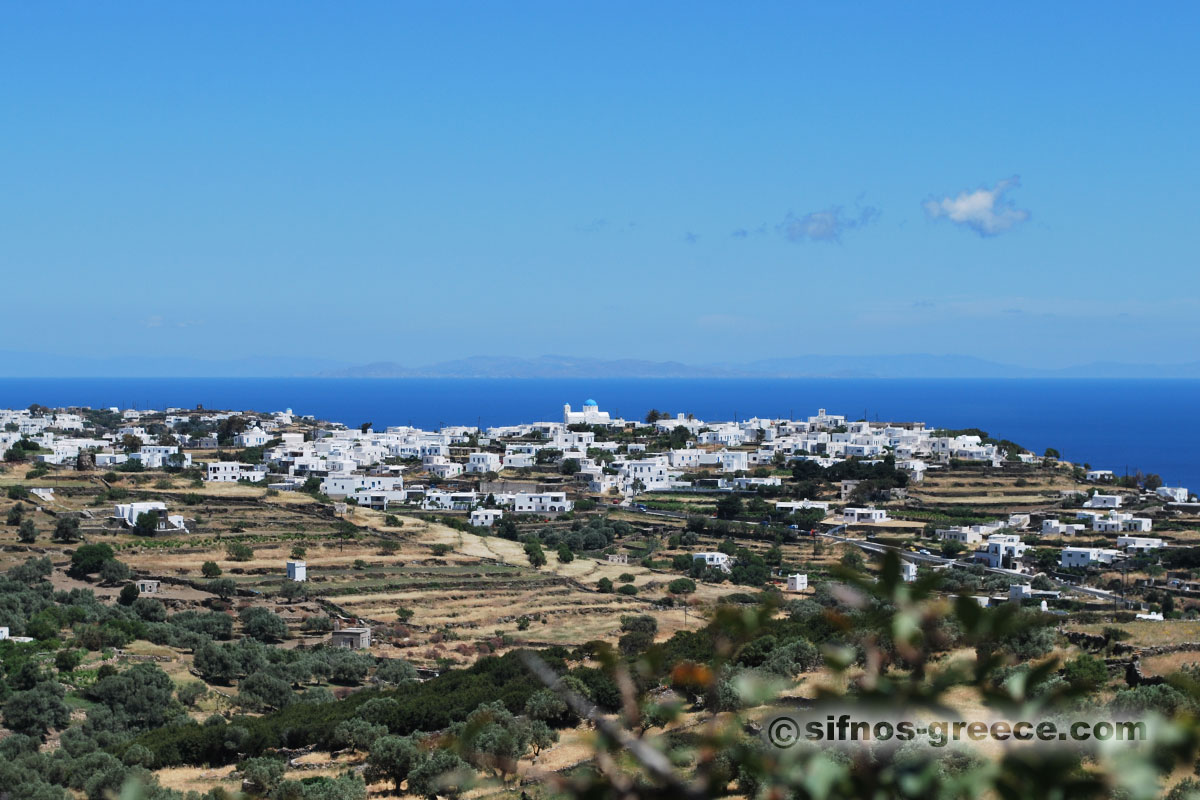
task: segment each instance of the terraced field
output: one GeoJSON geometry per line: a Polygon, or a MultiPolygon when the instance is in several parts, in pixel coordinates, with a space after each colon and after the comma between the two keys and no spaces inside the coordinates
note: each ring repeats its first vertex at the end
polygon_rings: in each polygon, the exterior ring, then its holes
{"type": "Polygon", "coordinates": [[[935,505],[956,505],[975,507],[1001,507],[1015,511],[1044,507],[1055,503],[1064,491],[1088,488],[1074,482],[1069,471],[1064,469],[1053,469],[1021,465],[1007,468],[1006,473],[998,474],[990,471],[986,474],[970,473],[963,470],[931,470],[926,473],[924,481],[909,486],[909,497],[924,504],[935,505]]]}

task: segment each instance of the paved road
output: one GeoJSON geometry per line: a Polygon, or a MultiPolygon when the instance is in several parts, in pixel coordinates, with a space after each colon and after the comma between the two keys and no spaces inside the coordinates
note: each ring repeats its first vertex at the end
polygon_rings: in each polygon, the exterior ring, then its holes
{"type": "MultiPolygon", "coordinates": [[[[964,561],[932,554],[917,553],[897,547],[839,535],[848,526],[840,525],[823,532],[818,531],[818,535],[824,538],[853,545],[870,552],[883,553],[892,549],[908,560],[940,566],[946,566],[962,568],[975,565],[971,562],[964,561]]],[[[1045,576],[1060,588],[1085,594],[1114,603],[1124,602],[1119,595],[1103,590],[1074,584],[1049,576],[1045,576]]],[[[680,519],[691,516],[684,512],[680,512],[652,509],[640,509],[635,504],[629,509],[646,515],[680,519]]],[[[1029,574],[1002,568],[984,567],[987,571],[1024,581],[1030,578],[1029,574]]]]}
{"type": "MultiPolygon", "coordinates": [[[[840,542],[854,545],[870,552],[882,553],[892,549],[907,560],[963,568],[976,565],[970,562],[929,554],[916,553],[892,546],[837,535],[837,531],[844,530],[846,526],[839,526],[824,532],[817,532],[820,536],[840,542]]],[[[1060,588],[1085,594],[1116,603],[1124,602],[1119,595],[1103,590],[1076,585],[1046,575],[1049,580],[1060,588]]],[[[1027,581],[1031,575],[1014,570],[1001,568],[984,567],[985,571],[1027,581]]]]}

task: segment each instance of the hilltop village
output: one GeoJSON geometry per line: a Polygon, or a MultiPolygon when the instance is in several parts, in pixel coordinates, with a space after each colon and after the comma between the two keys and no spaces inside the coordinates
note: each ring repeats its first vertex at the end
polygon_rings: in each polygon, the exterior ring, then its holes
{"type": "MultiPolygon", "coordinates": [[[[136,769],[176,793],[242,790],[264,795],[281,781],[348,774],[375,793],[422,788],[417,768],[443,757],[427,738],[403,775],[385,770],[376,741],[458,731],[477,717],[483,697],[499,699],[514,746],[512,774],[572,768],[579,720],[542,695],[512,659],[533,648],[557,661],[592,701],[615,711],[623,702],[602,654],[612,651],[634,660],[653,648],[694,648],[727,607],[776,609],[776,625],[804,624],[805,637],[781,631],[711,679],[715,690],[732,684],[739,670],[770,671],[801,683],[821,662],[815,642],[842,635],[814,621],[839,602],[829,588],[849,571],[884,586],[895,580],[942,599],[971,598],[979,607],[1036,613],[1047,636],[1037,653],[1096,651],[1141,681],[1175,670],[1200,612],[1200,507],[1187,487],[1167,486],[1154,474],[1118,475],[1049,449],[1038,454],[981,430],[945,430],[919,422],[870,422],[820,411],[804,419],[701,420],[683,411],[650,410],[641,420],[616,419],[591,399],[553,420],[482,429],[349,426],[282,411],[33,407],[0,411],[1,527],[0,631],[6,729],[49,751],[105,754],[116,778],[78,790],[97,800],[136,769]],[[166,710],[131,712],[108,701],[108,688],[136,675],[166,710]],[[351,725],[356,707],[382,698],[395,705],[351,725]],[[296,720],[304,703],[330,716],[310,730],[296,720]]],[[[647,698],[681,690],[677,678],[645,678],[647,698]]],[[[492,762],[458,754],[476,770],[492,762]]]]}
{"type": "MultiPolygon", "coordinates": [[[[959,467],[1002,472],[1027,466],[1053,466],[1075,482],[1042,507],[970,525],[933,526],[932,546],[950,557],[1031,575],[1048,565],[1045,549],[1060,543],[1057,566],[1066,571],[1109,565],[1166,547],[1170,538],[1150,536],[1156,516],[1167,521],[1190,510],[1196,497],[1184,487],[1164,487],[1156,475],[1117,478],[1112,471],[1060,463],[1054,450],[1038,456],[1011,442],[992,440],[985,432],[930,429],[923,423],[873,423],[820,412],[803,420],[753,419],[737,422],[707,422],[686,414],[650,412],[643,423],[613,418],[589,398],[578,412],[565,404],[561,420],[481,429],[460,425],[435,431],[400,426],[377,431],[368,423],[354,429],[297,417],[291,413],[105,410],[0,409],[0,446],[11,460],[29,460],[47,475],[64,468],[187,474],[206,487],[226,483],[260,486],[271,492],[301,492],[329,499],[338,517],[360,508],[384,512],[459,512],[470,528],[512,528],[517,524],[611,506],[643,513],[686,517],[691,509],[722,520],[752,522],[816,535],[818,522],[849,538],[853,530],[869,540],[911,517],[908,491],[932,475],[959,467]],[[815,486],[814,478],[837,475],[834,487],[815,486]]],[[[115,504],[112,517],[133,528],[144,513],[155,515],[155,532],[187,531],[181,508],[159,501],[115,504]]],[[[718,559],[727,572],[736,559],[718,559]]],[[[32,491],[50,497],[51,486],[32,491]]]]}

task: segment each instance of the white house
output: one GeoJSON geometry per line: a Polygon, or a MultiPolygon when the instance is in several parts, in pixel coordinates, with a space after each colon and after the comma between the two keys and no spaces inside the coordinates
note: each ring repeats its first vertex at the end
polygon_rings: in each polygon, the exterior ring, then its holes
{"type": "Polygon", "coordinates": [[[166,467],[186,468],[191,466],[192,460],[190,454],[180,452],[178,446],[143,446],[139,451],[129,454],[128,458],[139,461],[146,469],[160,469],[166,467]]]}
{"type": "Polygon", "coordinates": [[[887,512],[883,509],[876,509],[872,507],[860,508],[854,508],[848,507],[843,510],[843,522],[846,524],[869,523],[875,523],[887,521],[887,512]]]}
{"type": "Polygon", "coordinates": [[[903,581],[908,582],[912,582],[916,580],[917,574],[917,564],[911,561],[901,560],[901,576],[903,581]]]}
{"type": "Polygon", "coordinates": [[[1167,487],[1163,486],[1156,489],[1156,494],[1171,502],[1186,503],[1190,497],[1187,489],[1183,487],[1167,487]]]}
{"type": "Polygon", "coordinates": [[[1105,548],[1068,547],[1063,549],[1060,554],[1060,565],[1065,568],[1080,567],[1087,567],[1094,564],[1111,564],[1114,559],[1120,555],[1119,551],[1105,548]]]}
{"type": "Polygon", "coordinates": [[[746,471],[749,467],[749,453],[742,451],[722,451],[717,454],[719,463],[722,471],[727,472],[746,471]]]}
{"type": "Polygon", "coordinates": [[[928,469],[928,464],[922,459],[907,459],[897,460],[896,465],[897,469],[903,470],[908,472],[912,481],[917,482],[923,481],[925,473],[928,469]]]}
{"type": "Polygon", "coordinates": [[[830,415],[826,413],[826,409],[820,408],[816,416],[811,416],[807,418],[807,422],[810,428],[830,428],[844,426],[846,423],[846,418],[841,415],[830,415]]]}
{"type": "Polygon", "coordinates": [[[536,460],[535,455],[528,453],[509,453],[504,456],[502,464],[504,468],[509,469],[531,468],[535,466],[536,460]]]}
{"type": "Polygon", "coordinates": [[[1131,514],[1112,511],[1102,516],[1097,515],[1092,517],[1092,527],[1093,531],[1102,533],[1125,532],[1143,533],[1151,530],[1153,521],[1149,518],[1135,517],[1131,514]]]}
{"type": "Polygon", "coordinates": [[[700,552],[693,554],[693,560],[703,560],[706,566],[717,568],[728,573],[731,569],[730,559],[727,554],[719,552],[700,552]]]}
{"type": "Polygon", "coordinates": [[[302,560],[288,560],[286,563],[288,581],[303,582],[307,581],[306,572],[306,562],[302,560]]]}
{"type": "Polygon", "coordinates": [[[427,472],[432,475],[442,479],[448,479],[460,476],[464,471],[464,465],[460,463],[446,461],[446,462],[430,464],[426,468],[427,472]]]}
{"type": "Polygon", "coordinates": [[[701,456],[703,451],[696,449],[678,449],[676,450],[671,450],[669,456],[670,466],[682,469],[693,469],[699,467],[701,463],[701,456]]]}
{"type": "Polygon", "coordinates": [[[481,474],[491,472],[499,472],[502,468],[502,460],[500,455],[496,453],[486,452],[476,452],[470,454],[466,465],[466,472],[474,474],[481,474]]]}
{"type": "Polygon", "coordinates": [[[478,508],[471,512],[469,518],[469,524],[478,527],[492,527],[496,521],[503,517],[503,511],[499,509],[478,508]]]}
{"type": "Polygon", "coordinates": [[[354,499],[357,506],[385,512],[390,506],[407,503],[409,491],[405,489],[375,489],[359,488],[353,494],[346,496],[354,499]]]}
{"type": "Polygon", "coordinates": [[[670,488],[672,480],[681,474],[667,467],[668,459],[659,457],[626,462],[620,468],[622,474],[626,476],[630,483],[640,482],[642,491],[650,491],[670,488]]]}
{"type": "Polygon", "coordinates": [[[1083,504],[1085,508],[1100,508],[1111,509],[1120,508],[1123,498],[1119,495],[1096,494],[1091,497],[1083,504]]]}
{"type": "Polygon", "coordinates": [[[678,427],[683,427],[688,431],[690,435],[695,436],[701,429],[705,427],[706,423],[694,417],[690,417],[682,413],[678,413],[673,417],[665,417],[658,420],[655,424],[657,431],[661,433],[669,433],[678,427]]]}
{"type": "Polygon", "coordinates": [[[422,503],[422,508],[426,510],[468,510],[474,507],[478,498],[477,493],[470,490],[453,492],[431,489],[425,493],[422,503]]]}
{"type": "Polygon", "coordinates": [[[808,578],[807,574],[794,574],[787,577],[787,591],[792,592],[798,592],[807,590],[808,586],[808,578]]]}
{"type": "Polygon", "coordinates": [[[735,488],[743,490],[752,491],[756,490],[760,487],[776,487],[782,484],[781,478],[776,476],[769,476],[767,477],[739,477],[733,479],[733,484],[735,488]]]}
{"type": "Polygon", "coordinates": [[[243,480],[258,482],[266,479],[266,469],[258,466],[233,462],[212,462],[207,465],[207,474],[206,481],[211,482],[237,482],[243,480]]]}
{"type": "Polygon", "coordinates": [[[1081,524],[1064,523],[1055,519],[1047,519],[1042,521],[1041,530],[1041,535],[1071,536],[1083,533],[1087,527],[1081,524]]]}
{"type": "Polygon", "coordinates": [[[1120,536],[1117,540],[1117,547],[1129,553],[1144,553],[1164,547],[1164,543],[1161,538],[1157,538],[1130,536],[1120,536]]]}
{"type": "Polygon", "coordinates": [[[166,504],[160,501],[120,504],[115,505],[113,517],[120,520],[129,527],[133,527],[142,514],[155,514],[157,518],[156,531],[182,531],[186,532],[185,519],[182,515],[168,515],[166,504]]]}
{"type": "Polygon", "coordinates": [[[1086,480],[1090,482],[1107,481],[1112,481],[1114,478],[1114,473],[1110,470],[1090,470],[1086,472],[1086,480]]]}
{"type": "Polygon", "coordinates": [[[237,446],[244,447],[260,447],[266,444],[269,439],[268,435],[258,427],[254,427],[235,435],[234,441],[237,446]]]}
{"type": "Polygon", "coordinates": [[[572,510],[573,502],[567,499],[565,492],[546,492],[542,493],[518,493],[513,496],[513,510],[517,513],[548,514],[564,513],[572,510]]]}
{"type": "Polygon", "coordinates": [[[1017,563],[1024,554],[1027,548],[1018,535],[1010,534],[996,534],[989,537],[984,548],[977,551],[974,555],[974,559],[986,563],[989,567],[1013,569],[1017,568],[1017,563]]]}
{"type": "Polygon", "coordinates": [[[1009,588],[1009,600],[1016,602],[1020,602],[1025,599],[1033,597],[1033,590],[1031,584],[1011,584],[1009,588]]]}
{"type": "Polygon", "coordinates": [[[164,518],[167,511],[166,503],[159,501],[148,502],[116,504],[113,517],[119,519],[131,527],[136,524],[137,519],[141,514],[154,513],[164,518]]]}
{"type": "Polygon", "coordinates": [[[827,501],[817,501],[805,499],[798,501],[780,501],[776,503],[776,510],[782,513],[793,513],[803,510],[816,509],[828,514],[830,503],[827,501]]]}
{"type": "Polygon", "coordinates": [[[566,431],[557,431],[552,441],[554,447],[561,450],[565,453],[572,452],[577,452],[582,455],[586,456],[587,450],[595,446],[595,433],[591,431],[566,431]]]}
{"type": "Polygon", "coordinates": [[[940,529],[935,532],[939,539],[945,541],[955,541],[967,546],[982,542],[983,537],[981,532],[973,527],[960,526],[948,529],[940,529]]]}
{"type": "Polygon", "coordinates": [[[379,491],[390,491],[403,489],[403,478],[399,476],[370,476],[354,474],[331,474],[322,480],[320,487],[321,492],[331,497],[343,497],[353,495],[360,492],[379,491]]]}

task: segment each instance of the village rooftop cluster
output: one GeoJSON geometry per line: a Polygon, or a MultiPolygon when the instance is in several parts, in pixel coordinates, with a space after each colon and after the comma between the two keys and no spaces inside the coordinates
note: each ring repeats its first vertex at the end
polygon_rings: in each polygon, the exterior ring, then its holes
{"type": "MultiPolygon", "coordinates": [[[[589,398],[578,411],[564,404],[560,420],[494,427],[451,426],[432,431],[403,425],[376,431],[368,422],[356,428],[295,415],[290,409],[273,413],[191,410],[47,409],[0,410],[0,448],[27,448],[33,461],[58,466],[76,464],[98,468],[201,469],[207,484],[247,482],[279,491],[318,492],[335,503],[339,514],[355,508],[466,512],[470,526],[491,529],[508,515],[549,519],[571,512],[580,500],[650,514],[670,514],[647,507],[639,498],[652,494],[705,492],[772,497],[784,483],[767,468],[828,468],[850,461],[866,466],[887,464],[914,485],[931,472],[959,462],[1000,469],[1006,462],[1033,464],[1053,459],[977,433],[939,430],[918,422],[889,423],[856,421],[824,411],[800,420],[755,418],[739,421],[706,421],[684,413],[670,415],[652,411],[643,422],[615,418],[589,398]],[[526,480],[532,469],[554,466],[555,479],[526,480]]],[[[922,548],[905,558],[905,579],[915,579],[917,561],[940,569],[961,558],[1018,576],[1038,570],[1028,557],[1031,538],[1118,534],[1113,547],[1065,546],[1058,552],[1058,567],[1080,571],[1169,546],[1162,538],[1152,537],[1153,517],[1123,510],[1127,495],[1102,490],[1117,479],[1110,470],[1088,469],[1082,476],[1095,489],[1064,493],[1062,509],[1040,514],[1015,514],[991,522],[936,528],[941,556],[922,548]]],[[[813,522],[814,513],[833,528],[821,530],[822,535],[846,534],[850,528],[870,529],[888,523],[888,511],[866,501],[903,499],[906,488],[846,479],[836,500],[775,496],[770,501],[771,519],[813,522]]],[[[187,519],[156,502],[116,504],[112,517],[131,528],[150,513],[157,531],[187,531],[187,519]]],[[[1140,500],[1184,507],[1195,499],[1185,487],[1156,486],[1140,500]]],[[[731,560],[726,553],[697,553],[708,566],[728,571],[731,560]]],[[[289,565],[289,578],[304,581],[303,563],[289,565]]],[[[788,586],[808,585],[804,575],[789,575],[788,586]]]]}

